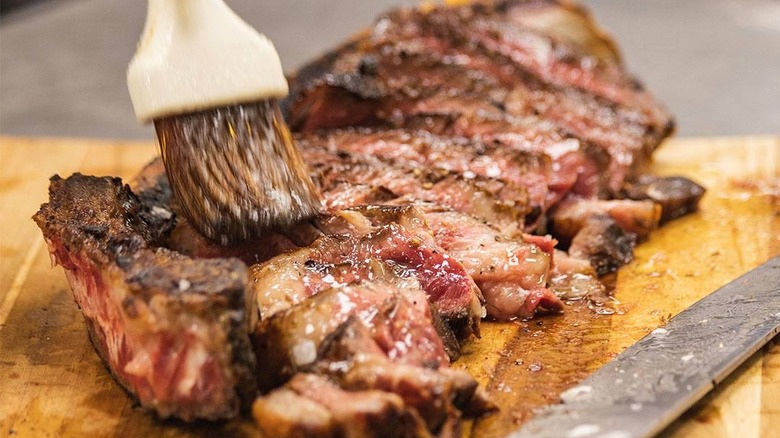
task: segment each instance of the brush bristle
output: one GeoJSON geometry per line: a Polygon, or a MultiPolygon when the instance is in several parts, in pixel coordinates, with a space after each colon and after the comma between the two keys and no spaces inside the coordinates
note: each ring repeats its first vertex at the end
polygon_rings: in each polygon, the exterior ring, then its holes
{"type": "Polygon", "coordinates": [[[195,228],[209,240],[225,245],[258,237],[264,230],[283,228],[316,215],[321,207],[320,198],[275,101],[263,101],[255,103],[231,106],[154,120],[163,160],[173,193],[180,205],[183,214],[195,228]]]}

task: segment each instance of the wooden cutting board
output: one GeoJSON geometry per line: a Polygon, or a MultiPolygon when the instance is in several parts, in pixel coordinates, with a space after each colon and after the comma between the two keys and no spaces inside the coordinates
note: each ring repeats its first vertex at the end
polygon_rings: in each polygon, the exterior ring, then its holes
{"type": "MultiPolygon", "coordinates": [[[[503,436],[532,415],[533,408],[556,401],[558,393],[584,378],[635,341],[700,298],[780,252],[780,138],[763,137],[678,140],[668,141],[657,154],[654,169],[658,174],[685,174],[709,187],[699,212],[668,224],[637,248],[635,261],[619,271],[613,314],[598,313],[581,303],[568,306],[564,315],[540,318],[530,322],[483,325],[483,338],[466,343],[464,357],[454,365],[471,371],[503,408],[499,413],[466,426],[466,435],[477,437],[503,436]]],[[[60,267],[53,270],[40,233],[30,218],[47,196],[48,178],[56,172],[65,177],[73,172],[131,177],[156,154],[153,145],[146,143],[46,139],[0,138],[0,423],[0,437],[88,436],[255,436],[251,421],[189,425],[176,422],[161,422],[136,407],[108,374],[88,342],[85,327],[60,267]]],[[[774,339],[706,399],[663,433],[667,436],[711,438],[717,436],[748,437],[771,436],[780,432],[780,339],[774,339]]]]}

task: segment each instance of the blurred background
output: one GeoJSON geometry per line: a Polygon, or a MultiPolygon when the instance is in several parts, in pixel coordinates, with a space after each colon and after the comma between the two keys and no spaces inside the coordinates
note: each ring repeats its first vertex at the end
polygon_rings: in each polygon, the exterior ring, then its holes
{"type": "MultiPolygon", "coordinates": [[[[677,116],[679,136],[780,134],[780,0],[583,0],[600,24],[612,34],[622,49],[627,65],[677,116]]],[[[56,136],[152,139],[152,128],[136,124],[125,83],[125,70],[143,26],[146,2],[141,0],[2,0],[0,7],[0,135],[56,136]]],[[[257,29],[269,36],[275,43],[286,69],[291,71],[368,24],[381,12],[395,5],[413,5],[420,1],[386,0],[227,0],[228,4],[257,29]]]]}

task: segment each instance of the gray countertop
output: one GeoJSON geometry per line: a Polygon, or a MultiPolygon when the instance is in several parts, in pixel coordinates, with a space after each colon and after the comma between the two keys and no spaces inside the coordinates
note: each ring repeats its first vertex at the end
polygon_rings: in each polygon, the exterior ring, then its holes
{"type": "MultiPolygon", "coordinates": [[[[677,115],[680,136],[780,134],[780,0],[585,0],[599,22],[614,35],[624,53],[628,65],[677,115]]],[[[143,26],[146,2],[110,0],[59,0],[41,4],[4,16],[0,21],[0,135],[60,136],[152,139],[152,128],[136,124],[125,85],[125,70],[143,26]]],[[[332,1],[310,0],[227,0],[236,11],[275,42],[286,69],[293,69],[370,23],[376,15],[394,5],[419,2],[386,0],[366,2],[353,0],[332,1]]]]}

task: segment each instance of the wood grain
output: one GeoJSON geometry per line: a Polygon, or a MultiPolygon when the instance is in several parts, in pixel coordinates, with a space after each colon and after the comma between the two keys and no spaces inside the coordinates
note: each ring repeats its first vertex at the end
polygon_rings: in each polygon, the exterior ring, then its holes
{"type": "MultiPolygon", "coordinates": [[[[673,315],[720,286],[780,252],[780,139],[762,137],[754,138],[680,139],[668,142],[657,154],[653,170],[661,174],[686,174],[709,187],[700,212],[678,220],[658,231],[637,249],[636,260],[617,274],[615,314],[598,314],[583,304],[569,305],[564,315],[510,324],[484,323],[483,338],[466,343],[464,357],[455,366],[470,370],[501,405],[502,412],[467,426],[466,434],[476,437],[501,437],[531,416],[535,407],[556,401],[559,392],[574,384],[673,315]]],[[[64,176],[73,172],[130,177],[156,153],[152,143],[44,139],[0,138],[0,407],[0,436],[255,436],[250,421],[187,425],[175,422],[161,422],[135,406],[107,373],[88,341],[83,323],[60,268],[52,269],[39,232],[30,217],[47,197],[48,178],[56,172],[64,176]]],[[[671,437],[768,437],[780,429],[780,342],[776,339],[739,369],[732,377],[662,434],[671,437]]]]}

